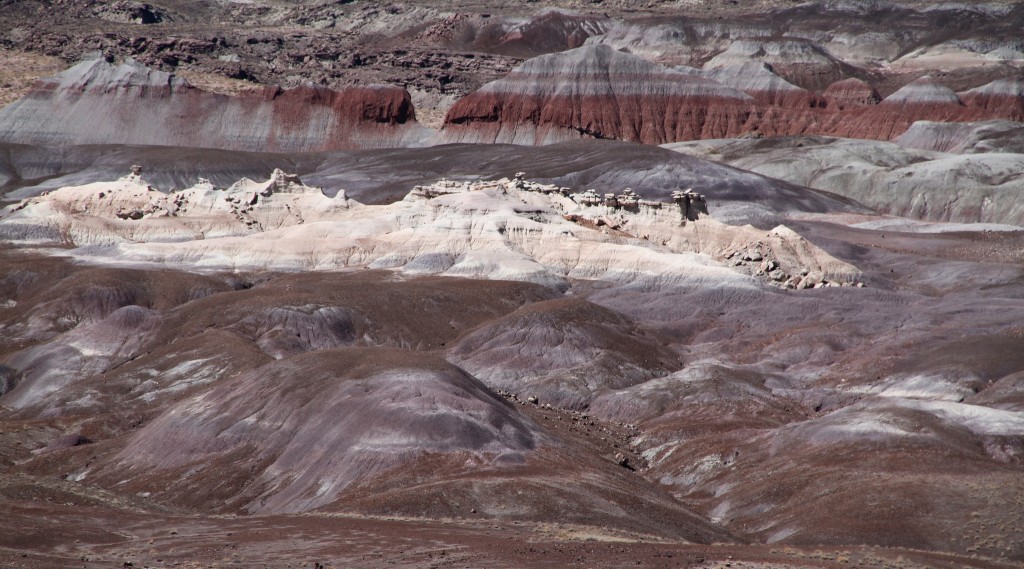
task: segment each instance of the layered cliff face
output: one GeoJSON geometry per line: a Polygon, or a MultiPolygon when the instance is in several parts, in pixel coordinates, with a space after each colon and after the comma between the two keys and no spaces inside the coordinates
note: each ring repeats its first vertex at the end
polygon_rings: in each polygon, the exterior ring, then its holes
{"type": "Polygon", "coordinates": [[[752,96],[757,103],[764,105],[776,105],[797,109],[824,106],[824,101],[813,92],[794,85],[776,74],[771,65],[761,62],[748,62],[740,64],[706,69],[693,68],[682,66],[674,68],[680,72],[713,80],[752,96]]]}
{"type": "Polygon", "coordinates": [[[705,68],[740,65],[750,62],[755,62],[770,65],[778,74],[801,87],[819,90],[836,81],[848,78],[856,69],[835,58],[815,43],[802,39],[759,39],[743,39],[732,42],[727,49],[705,63],[705,68]]]}
{"type": "MultiPolygon", "coordinates": [[[[600,44],[528,60],[503,79],[490,83],[456,103],[446,117],[443,140],[453,142],[506,142],[520,144],[544,144],[580,137],[611,138],[655,144],[677,141],[741,136],[820,135],[886,140],[899,136],[916,121],[964,122],[1020,116],[1024,107],[1020,81],[1002,80],[964,93],[965,101],[949,87],[929,76],[919,77],[882,100],[872,85],[855,77],[830,83],[822,94],[790,83],[772,66],[757,61],[716,67],[671,69],[600,44]]],[[[792,65],[811,64],[798,57],[792,65]]]]}
{"type": "Polygon", "coordinates": [[[518,67],[505,78],[491,83],[457,102],[445,118],[445,140],[453,142],[499,142],[525,144],[541,144],[582,137],[611,138],[650,143],[659,143],[688,138],[716,138],[736,135],[743,132],[754,102],[750,96],[715,82],[684,74],[601,45],[535,58],[518,67]]]}
{"type": "Polygon", "coordinates": [[[1013,121],[1024,121],[1024,80],[1018,79],[1001,79],[961,93],[960,97],[964,104],[969,107],[983,109],[993,115],[1013,121]]]}
{"type": "Polygon", "coordinates": [[[823,96],[829,109],[841,111],[847,109],[872,106],[881,102],[881,97],[875,88],[860,79],[852,78],[838,81],[828,86],[823,92],[823,96]]]}
{"type": "Polygon", "coordinates": [[[911,82],[882,100],[878,105],[851,110],[829,130],[821,133],[842,137],[887,140],[900,135],[916,121],[925,120],[948,122],[961,122],[989,118],[984,110],[966,107],[954,91],[929,76],[925,76],[911,82]]]}
{"type": "Polygon", "coordinates": [[[85,61],[50,79],[39,82],[26,97],[0,111],[0,141],[57,146],[116,142],[130,144],[201,147],[256,151],[312,151],[357,148],[374,148],[415,145],[423,140],[428,131],[417,124],[409,94],[403,89],[386,86],[353,87],[338,91],[312,85],[286,90],[270,86],[259,92],[234,97],[207,92],[193,87],[174,75],[156,71],[130,60],[118,65],[97,59],[85,61]]]}

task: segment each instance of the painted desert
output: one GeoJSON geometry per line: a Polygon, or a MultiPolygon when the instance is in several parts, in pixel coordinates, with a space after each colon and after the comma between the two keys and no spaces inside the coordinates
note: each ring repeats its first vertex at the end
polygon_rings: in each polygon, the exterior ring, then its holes
{"type": "Polygon", "coordinates": [[[1017,568],[1024,562],[1024,5],[1012,1],[828,0],[613,0],[372,2],[364,0],[0,0],[0,568],[744,568],[1017,568]]]}

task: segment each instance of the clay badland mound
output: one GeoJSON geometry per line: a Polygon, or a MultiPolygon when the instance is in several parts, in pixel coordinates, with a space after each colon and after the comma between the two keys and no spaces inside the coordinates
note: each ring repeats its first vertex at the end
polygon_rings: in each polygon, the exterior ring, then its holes
{"type": "Polygon", "coordinates": [[[541,144],[585,136],[658,143],[685,138],[717,138],[738,134],[747,118],[752,100],[749,96],[716,83],[689,76],[604,46],[588,46],[566,52],[535,58],[518,67],[507,77],[489,84],[456,103],[446,116],[445,137],[449,141],[541,144]]]}
{"type": "Polygon", "coordinates": [[[50,79],[39,82],[26,97],[0,111],[0,141],[47,145],[118,143],[290,152],[354,148],[372,148],[413,145],[423,140],[425,130],[417,124],[409,94],[401,88],[384,86],[352,87],[339,92],[312,85],[286,90],[270,86],[259,92],[233,96],[220,95],[196,89],[179,77],[150,69],[130,60],[118,65],[95,59],[87,60],[50,79]]]}
{"type": "Polygon", "coordinates": [[[213,494],[224,496],[227,508],[259,512],[296,512],[319,508],[335,500],[347,485],[401,465],[425,453],[470,452],[489,460],[522,460],[521,453],[532,451],[543,439],[536,425],[467,374],[436,357],[416,353],[376,349],[321,350],[266,366],[225,383],[198,397],[173,406],[142,430],[112,461],[110,475],[154,491],[175,502],[212,503],[213,494]],[[190,464],[208,464],[201,471],[189,473],[190,464]]]}
{"type": "Polygon", "coordinates": [[[625,387],[673,371],[682,365],[679,354],[665,346],[670,342],[653,331],[647,330],[619,314],[586,301],[571,299],[534,303],[465,336],[451,349],[452,359],[493,387],[509,390],[522,396],[535,395],[560,407],[585,408],[596,392],[625,387]]]}
{"type": "Polygon", "coordinates": [[[682,73],[600,44],[531,59],[513,70],[506,78],[493,82],[457,102],[446,116],[443,137],[447,141],[541,144],[582,137],[621,139],[653,144],[685,140],[724,138],[750,134],[761,136],[812,134],[886,140],[901,134],[917,120],[956,122],[1018,117],[1023,100],[1017,83],[1004,80],[964,94],[966,102],[948,87],[927,76],[911,82],[881,101],[873,87],[857,79],[842,79],[828,86],[821,95],[790,84],[765,65],[754,63],[697,70],[681,67],[682,73]]]}

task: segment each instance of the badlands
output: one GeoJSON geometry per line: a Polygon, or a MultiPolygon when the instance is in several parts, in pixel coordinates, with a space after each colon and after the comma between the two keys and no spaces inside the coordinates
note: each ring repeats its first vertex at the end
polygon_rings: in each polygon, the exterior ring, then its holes
{"type": "Polygon", "coordinates": [[[401,2],[252,0],[10,1],[0,10],[0,568],[309,567],[1012,568],[1024,564],[1024,4],[1009,1],[821,0],[790,2],[575,0],[511,3],[476,0],[401,2]]]}

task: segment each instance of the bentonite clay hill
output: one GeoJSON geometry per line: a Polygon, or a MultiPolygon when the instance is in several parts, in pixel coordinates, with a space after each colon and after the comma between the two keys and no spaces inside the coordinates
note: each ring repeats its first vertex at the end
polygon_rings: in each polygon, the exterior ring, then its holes
{"type": "Polygon", "coordinates": [[[451,141],[540,144],[581,137],[611,138],[651,143],[732,136],[742,132],[752,108],[752,97],[717,83],[671,70],[637,57],[616,51],[606,46],[595,46],[535,58],[514,69],[511,74],[458,101],[447,114],[444,135],[451,141]]]}
{"type": "Polygon", "coordinates": [[[846,196],[886,213],[926,221],[1021,226],[1024,222],[1024,204],[1020,198],[1024,185],[1024,154],[1019,153],[1024,125],[1005,121],[980,123],[918,123],[896,141],[906,145],[823,137],[783,137],[755,140],[723,140],[672,144],[667,146],[679,151],[728,164],[764,175],[846,196]],[[941,153],[913,148],[913,146],[961,150],[963,154],[941,153]]]}
{"type": "Polygon", "coordinates": [[[538,144],[582,137],[622,139],[651,144],[688,140],[724,138],[745,135],[769,136],[811,134],[886,140],[899,136],[915,121],[967,122],[998,118],[1018,120],[1024,103],[1021,80],[1004,80],[972,90],[963,101],[953,90],[927,76],[917,79],[880,101],[871,86],[856,79],[843,79],[828,87],[821,95],[788,83],[765,65],[751,63],[706,69],[679,68],[672,70],[641,58],[599,44],[528,60],[509,74],[458,101],[445,116],[444,140],[467,142],[503,142],[538,144]]]}
{"type": "Polygon", "coordinates": [[[430,131],[417,124],[409,94],[402,88],[383,86],[351,87],[339,92],[313,85],[284,90],[277,87],[231,96],[203,91],[168,73],[152,70],[131,60],[117,65],[98,58],[81,63],[52,78],[38,82],[25,97],[0,111],[0,139],[8,142],[54,146],[104,143],[114,140],[130,144],[294,152],[356,148],[378,148],[421,144],[430,131]]]}
{"type": "Polygon", "coordinates": [[[232,96],[203,91],[174,76],[129,61],[115,65],[102,59],[87,60],[52,78],[38,82],[25,97],[0,111],[0,141],[43,146],[117,143],[285,152],[418,146],[438,141],[543,144],[587,137],[628,140],[652,144],[753,134],[761,135],[826,134],[856,138],[887,139],[900,135],[916,120],[963,122],[997,118],[1019,120],[1024,112],[1022,81],[1001,80],[964,93],[964,98],[929,77],[919,78],[877,103],[870,86],[847,79],[819,94],[790,84],[764,65],[750,64],[704,70],[685,68],[674,70],[600,44],[538,57],[514,69],[510,74],[457,101],[447,114],[441,136],[417,123],[410,94],[402,88],[385,86],[353,87],[340,91],[309,85],[286,90],[274,87],[232,96]]]}

